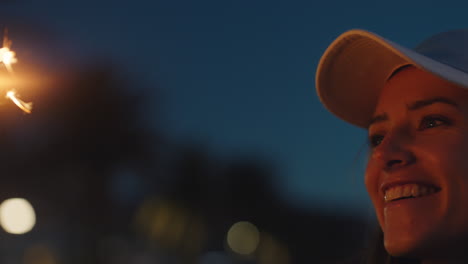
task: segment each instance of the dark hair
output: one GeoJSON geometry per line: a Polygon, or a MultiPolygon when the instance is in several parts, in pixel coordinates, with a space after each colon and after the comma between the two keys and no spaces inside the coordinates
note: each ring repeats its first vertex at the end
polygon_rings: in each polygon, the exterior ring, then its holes
{"type": "Polygon", "coordinates": [[[394,70],[387,79],[387,81],[389,80],[395,75],[402,70],[410,67],[416,67],[412,64],[406,64],[404,65],[403,65],[394,70]]]}

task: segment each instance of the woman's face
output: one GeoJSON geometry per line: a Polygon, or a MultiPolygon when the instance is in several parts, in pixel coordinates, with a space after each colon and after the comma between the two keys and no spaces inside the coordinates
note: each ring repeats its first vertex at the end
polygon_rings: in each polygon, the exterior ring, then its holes
{"type": "Polygon", "coordinates": [[[365,184],[376,211],[379,223],[384,233],[384,243],[387,250],[392,256],[406,256],[422,258],[443,258],[446,254],[454,257],[464,254],[465,249],[460,249],[460,245],[468,241],[468,91],[414,67],[407,67],[398,72],[387,82],[382,91],[368,132],[372,150],[370,154],[365,177],[365,184]]]}

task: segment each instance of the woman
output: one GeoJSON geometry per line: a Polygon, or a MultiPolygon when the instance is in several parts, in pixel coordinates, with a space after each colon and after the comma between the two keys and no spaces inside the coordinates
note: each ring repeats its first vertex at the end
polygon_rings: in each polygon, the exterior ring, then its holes
{"type": "Polygon", "coordinates": [[[383,252],[374,252],[374,263],[468,263],[468,30],[452,31],[438,34],[425,41],[412,51],[372,33],[361,30],[351,30],[341,35],[328,47],[320,61],[317,72],[316,86],[319,97],[327,109],[347,122],[366,129],[369,135],[370,152],[365,177],[365,185],[374,207],[383,236],[375,247],[383,252]]]}

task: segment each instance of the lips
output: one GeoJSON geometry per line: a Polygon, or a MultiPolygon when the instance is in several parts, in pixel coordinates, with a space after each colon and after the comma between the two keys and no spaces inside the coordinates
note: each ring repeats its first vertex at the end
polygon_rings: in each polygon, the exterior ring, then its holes
{"type": "Polygon", "coordinates": [[[430,195],[438,192],[442,189],[431,182],[421,179],[418,180],[414,179],[409,180],[407,176],[406,179],[395,179],[382,182],[381,187],[381,193],[383,197],[385,202],[391,202],[397,200],[403,199],[416,198],[430,195]]]}
{"type": "Polygon", "coordinates": [[[415,198],[430,195],[437,192],[441,189],[432,185],[424,184],[410,183],[406,183],[408,184],[395,185],[388,187],[384,190],[384,198],[385,202],[389,202],[402,199],[415,198]]]}

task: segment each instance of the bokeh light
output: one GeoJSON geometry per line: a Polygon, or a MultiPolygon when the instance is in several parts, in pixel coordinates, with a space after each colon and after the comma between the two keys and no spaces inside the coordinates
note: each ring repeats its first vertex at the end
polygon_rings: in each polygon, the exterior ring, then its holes
{"type": "Polygon", "coordinates": [[[277,239],[272,235],[268,233],[263,232],[261,235],[261,242],[256,252],[258,261],[259,264],[291,264],[291,259],[289,250],[286,245],[277,239]]]}
{"type": "Polygon", "coordinates": [[[192,255],[197,254],[201,251],[205,241],[205,228],[203,220],[201,216],[195,212],[188,209],[173,201],[157,198],[150,198],[143,202],[141,206],[136,213],[135,218],[135,225],[139,233],[150,240],[167,249],[177,249],[187,254],[192,255]]]}
{"type": "Polygon", "coordinates": [[[249,222],[242,221],[234,224],[229,230],[227,236],[227,243],[233,252],[243,255],[248,255],[253,253],[257,249],[260,239],[260,234],[256,226],[249,222]]]}
{"type": "Polygon", "coordinates": [[[4,201],[0,206],[0,224],[5,231],[12,234],[23,234],[29,232],[34,227],[36,220],[35,212],[31,204],[26,200],[22,198],[12,198],[4,201]]]}
{"type": "Polygon", "coordinates": [[[57,257],[52,249],[45,245],[39,244],[30,247],[26,249],[23,258],[23,263],[26,264],[56,264],[59,262],[58,261],[57,257]]]}

